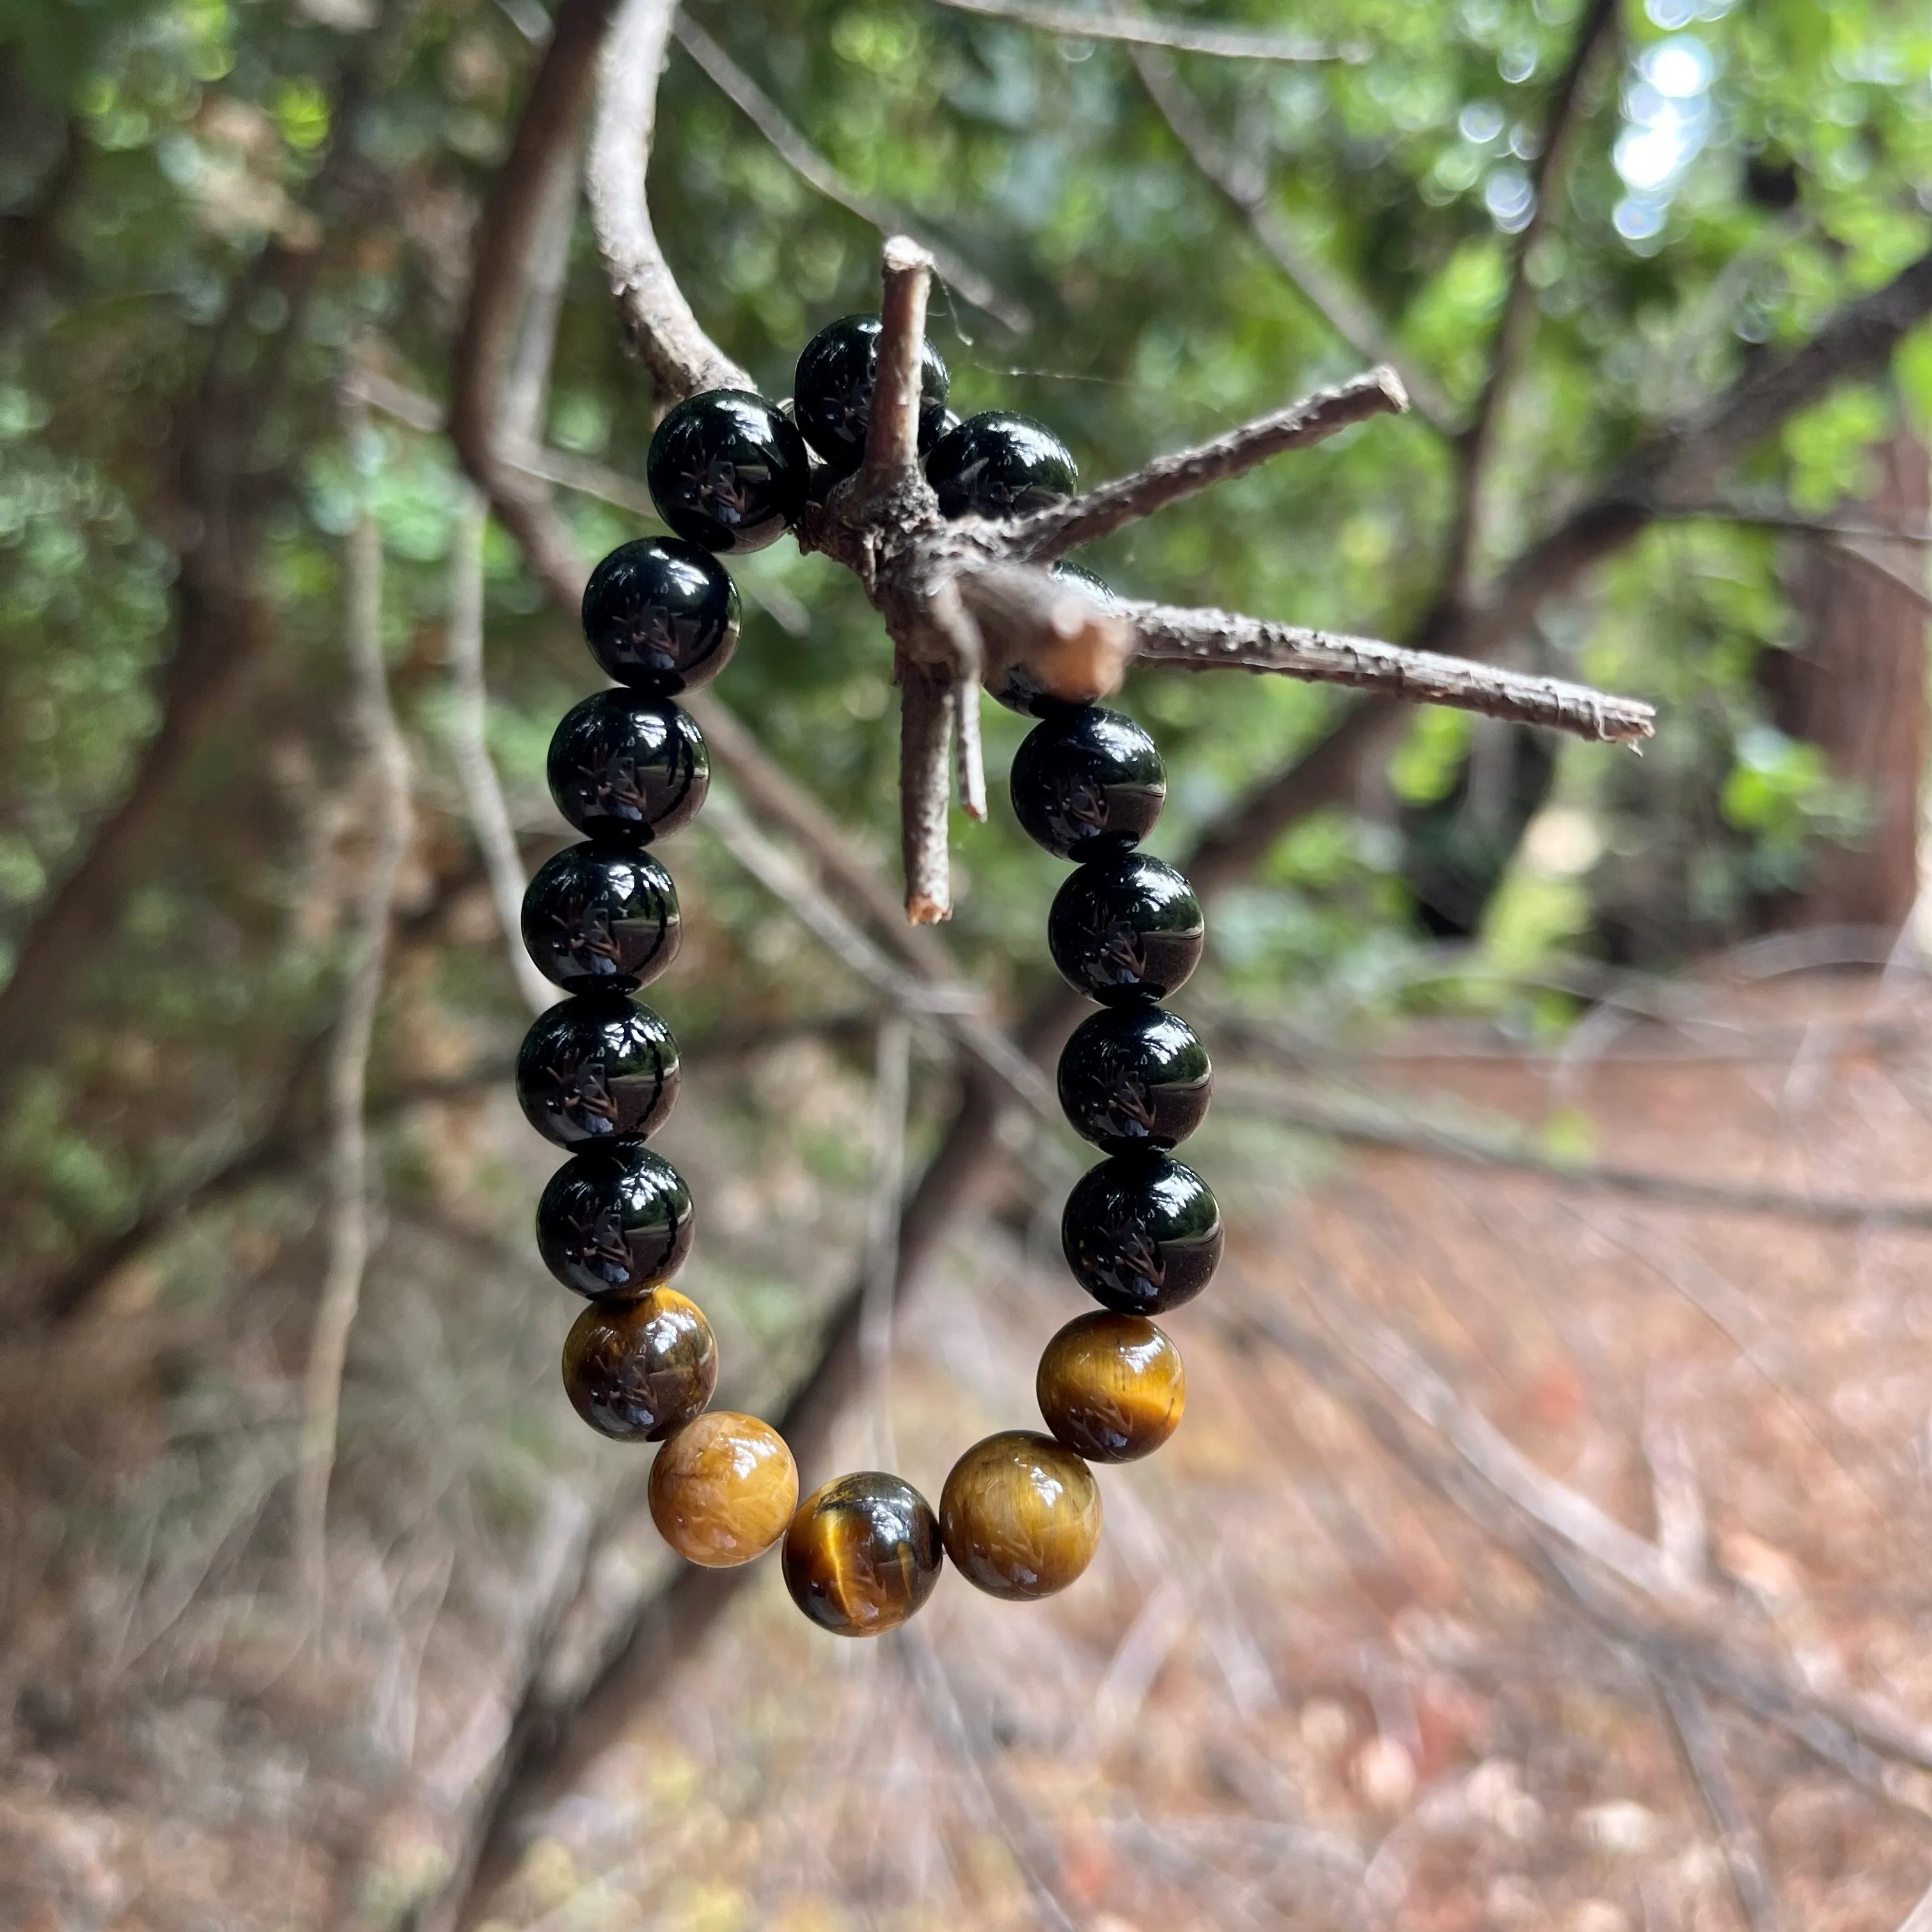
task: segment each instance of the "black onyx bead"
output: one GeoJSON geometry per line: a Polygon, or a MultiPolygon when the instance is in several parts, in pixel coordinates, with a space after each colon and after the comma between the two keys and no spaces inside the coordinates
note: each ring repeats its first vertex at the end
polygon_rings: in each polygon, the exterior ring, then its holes
{"type": "Polygon", "coordinates": [[[766,400],[748,392],[722,388],[690,398],[675,406],[659,424],[646,454],[646,482],[658,512],[678,535],[712,551],[752,551],[770,544],[796,520],[805,506],[809,478],[808,454],[796,428],[766,400]]]}
{"type": "Polygon", "coordinates": [[[629,542],[608,554],[597,566],[584,592],[580,614],[591,653],[607,675],[622,685],[668,695],[710,682],[729,662],[740,634],[739,594],[726,572],[705,550],[676,539],[645,538],[629,542]]]}
{"type": "Polygon", "coordinates": [[[1153,1316],[1190,1301],[1206,1286],[1220,1258],[1224,1239],[1217,1202],[1205,1183],[1189,1168],[1160,1152],[1117,1155],[1089,1171],[1076,1186],[1066,1201],[1062,1221],[1062,1251],[1080,1284],[1102,1306],[1117,1312],[1153,1316]]]}
{"type": "MultiPolygon", "coordinates": [[[[801,434],[837,477],[856,471],[862,458],[873,394],[880,322],[877,316],[856,314],[842,318],[820,331],[806,346],[796,367],[793,400],[794,416],[801,434]]],[[[922,452],[930,449],[941,434],[950,380],[944,361],[929,341],[922,344],[917,446],[922,452]]]]}
{"type": "Polygon", "coordinates": [[[648,854],[586,843],[554,854],[534,874],[524,897],[520,927],[526,950],[544,975],[568,991],[622,990],[645,983],[666,970],[678,950],[682,932],[676,888],[664,868],[648,854]]]}
{"type": "Polygon", "coordinates": [[[1125,1005],[1166,998],[1188,980],[1199,961],[1205,940],[1201,904],[1186,879],[1172,868],[1144,854],[1084,864],[1064,881],[1049,910],[1048,934],[1052,956],[1061,973],[1076,989],[1105,1005],[1125,1005]]]}
{"type": "Polygon", "coordinates": [[[1130,718],[1094,706],[1060,710],[1046,717],[1026,738],[1014,758],[1010,781],[1011,799],[1019,822],[1036,842],[1057,856],[1081,861],[1122,856],[1138,844],[1158,820],[1166,793],[1165,764],[1151,737],[1130,718]]]}
{"type": "Polygon", "coordinates": [[[580,1152],[554,1174],[540,1198],[536,1219],[538,1250],[547,1267],[560,1282],[588,1298],[636,1292],[660,1285],[676,1271],[688,1252],[693,1234],[693,1207],[688,1186],[676,1169],[638,1141],[631,1139],[580,1152]]]}
{"type": "Polygon", "coordinates": [[[1187,1022],[1157,1006],[1106,1009],[1084,1022],[1067,1040],[1058,1061],[1058,1090],[1064,1114],[1077,1132],[1110,1154],[1172,1148],[1194,1132],[1206,1115],[1211,1096],[1211,1066],[1207,1052],[1187,1022]]]}
{"type": "Polygon", "coordinates": [[[686,711],[668,700],[618,688],[596,693],[574,707],[560,722],[549,746],[547,771],[551,794],[563,816],[580,831],[608,842],[635,845],[680,830],[698,814],[708,792],[710,769],[707,749],[698,726],[686,711]]]}
{"type": "Polygon", "coordinates": [[[926,472],[944,517],[956,518],[970,514],[994,519],[1012,517],[1051,506],[1072,495],[1077,485],[1077,467],[1064,445],[1046,427],[1025,416],[1005,412],[989,412],[969,417],[936,443],[927,460],[926,472]]]}
{"type": "Polygon", "coordinates": [[[622,1138],[646,1136],[662,1124],[671,1110],[680,1084],[680,1056],[670,1030],[654,1012],[620,993],[590,993],[561,1002],[538,1017],[526,1036],[518,1055],[515,1079],[518,1100],[532,1127],[554,1142],[568,1148],[622,1138]]]}

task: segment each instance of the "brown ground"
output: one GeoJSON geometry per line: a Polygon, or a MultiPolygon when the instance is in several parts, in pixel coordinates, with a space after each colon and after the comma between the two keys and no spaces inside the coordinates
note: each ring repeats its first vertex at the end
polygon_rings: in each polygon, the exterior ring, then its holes
{"type": "MultiPolygon", "coordinates": [[[[1075,1924],[1087,1932],[1399,1924],[1408,1932],[1554,1926],[1585,1932],[1732,1928],[1761,1863],[1785,1926],[1890,1932],[1932,1875],[1932,1580],[1924,1526],[1932,1452],[1932,1234],[1804,1218],[1804,1199],[1932,1200],[1932,1004],[1919,985],[1814,975],[1676,990],[1669,1024],[1599,1014],[1558,1058],[1526,1056],[1485,1032],[1420,1031],[1268,1074],[1294,1106],[1373,1100],[1478,1136],[1514,1122],[1532,1152],[1790,1192],[1793,1212],[1718,1212],[1528,1174],[1317,1142],[1222,1107],[1196,1146],[1238,1231],[1212,1295],[1172,1319],[1190,1374],[1187,1422],[1159,1458],[1103,1477],[1108,1538],[1088,1576],[1050,1605],[1002,1606],[950,1580],[904,1640],[839,1645],[796,1617],[770,1562],[706,1648],[538,1835],[493,1910],[503,1927],[799,1932],[1075,1924]],[[1694,1778],[1658,1691],[1668,1681],[1701,1761],[1694,1778]]],[[[525,1597],[575,1534],[604,1465],[530,1441],[434,1454],[381,1407],[442,1400],[416,1378],[364,1392],[375,1449],[345,1468],[338,1513],[339,1631],[320,1662],[296,1642],[244,1551],[275,1535],[275,1457],[182,1446],[182,1409],[52,1386],[24,1347],[1,1366],[12,1497],[10,1681],[20,1693],[0,1810],[0,1925],[149,1928],[391,1924],[434,1873],[490,1741],[525,1597]],[[172,1539],[170,1508],[202,1527],[172,1539]]],[[[965,1442],[1030,1420],[1033,1358],[1077,1304],[1051,1251],[1052,1216],[1024,1204],[956,1250],[901,1318],[892,1397],[848,1419],[840,1462],[892,1461],[930,1496],[965,1442]]],[[[451,1376],[544,1354],[543,1304],[485,1293],[444,1238],[398,1223],[388,1264],[418,1280],[423,1307],[378,1323],[438,1324],[451,1376]],[[449,1293],[480,1298],[474,1331],[449,1335],[449,1293]]],[[[238,1370],[208,1442],[273,1433],[272,1379],[238,1370]]],[[[758,1345],[758,1211],[741,1202],[733,1348],[758,1345]]],[[[723,1133],[679,1150],[716,1199],[735,1163],[723,1133]]],[[[656,1557],[605,1555],[608,1590],[656,1557]]],[[[768,1108],[810,1067],[761,1074],[768,1108]]],[[[127,1384],[104,1334],[104,1386],[127,1384]]],[[[821,1227],[850,1217],[822,1189],[821,1227]]]]}

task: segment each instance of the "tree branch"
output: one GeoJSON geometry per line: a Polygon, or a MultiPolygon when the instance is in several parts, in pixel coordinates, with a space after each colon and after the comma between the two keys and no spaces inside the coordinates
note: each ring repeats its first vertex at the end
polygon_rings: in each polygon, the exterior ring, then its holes
{"type": "MultiPolygon", "coordinates": [[[[586,186],[593,223],[618,310],[632,346],[670,401],[715,388],[753,388],[750,376],[718,350],[699,326],[662,256],[648,214],[645,181],[654,130],[657,88],[677,6],[676,0],[620,0],[603,55],[586,186]]],[[[613,0],[587,0],[602,13],[613,0]]]]}
{"type": "Polygon", "coordinates": [[[488,695],[483,661],[484,611],[483,545],[488,512],[481,497],[471,493],[458,510],[452,545],[446,640],[452,691],[450,739],[472,830],[483,862],[512,976],[526,1006],[533,1014],[542,1012],[560,996],[530,960],[520,938],[520,907],[526,878],[507,807],[488,744],[488,695]]]}
{"type": "Polygon", "coordinates": [[[1528,342],[1538,294],[1529,274],[1530,256],[1551,224],[1587,112],[1588,81],[1618,34],[1622,0],[1592,0],[1580,26],[1570,58],[1551,100],[1541,148],[1532,178],[1533,201],[1528,221],[1515,239],[1505,296],[1484,387],[1468,426],[1460,440],[1460,480],[1444,574],[1448,596],[1460,602],[1470,594],[1498,424],[1528,342]]]}
{"type": "Polygon", "coordinates": [[[1056,36],[1123,43],[1223,58],[1271,62],[1306,63],[1356,58],[1354,50],[1342,52],[1300,37],[1256,34],[1233,29],[1188,26],[1126,10],[1078,10],[1030,4],[1030,0],[937,0],[937,4],[957,10],[1019,25],[1056,36]]]}
{"type": "MultiPolygon", "coordinates": [[[[374,847],[350,932],[350,965],[340,1012],[329,1046],[327,1072],[329,1130],[326,1268],[308,1355],[296,1472],[293,1534],[298,1588],[319,1628],[326,1582],[327,1498],[336,1449],[342,1379],[369,1249],[366,1104],[368,1060],[383,981],[392,902],[410,832],[409,758],[390,701],[382,646],[382,549],[374,512],[365,501],[349,535],[345,562],[352,727],[362,754],[373,814],[374,847]]],[[[352,439],[363,426],[352,414],[352,439]]]]}
{"type": "MultiPolygon", "coordinates": [[[[915,231],[920,226],[892,206],[850,186],[746,71],[688,14],[678,14],[672,32],[681,46],[801,178],[818,194],[886,236],[915,231]]],[[[928,235],[920,236],[940,276],[963,299],[1017,334],[1028,332],[1034,322],[1030,310],[999,290],[979,269],[928,235]]]]}
{"type": "Polygon", "coordinates": [[[997,543],[1000,554],[1016,560],[1046,563],[1184,498],[1241,475],[1280,453],[1318,444],[1350,426],[1380,414],[1401,414],[1408,407],[1407,395],[1394,370],[1381,367],[1246,424],[1196,448],[1155,459],[1136,472],[1002,526],[997,543]]]}
{"type": "Polygon", "coordinates": [[[1270,1119],[1352,1144],[1471,1166],[1534,1174],[1579,1190],[1622,1193],[1707,1213],[1758,1216],[1828,1226],[1932,1230],[1932,1198],[1911,1196],[1814,1195],[1762,1185],[1731,1183],[1606,1163],[1561,1160],[1516,1136],[1467,1132],[1428,1120],[1398,1117],[1385,1108],[1344,1099],[1298,1096],[1278,1086],[1232,1074],[1217,1082],[1216,1101],[1226,1112],[1270,1119]]]}
{"type": "Polygon", "coordinates": [[[1138,639],[1138,662],[1196,669],[1237,668],[1373,690],[1409,702],[1439,704],[1567,732],[1590,742],[1626,744],[1652,736],[1655,716],[1652,706],[1552,678],[1526,675],[1378,642],[1214,610],[1136,603],[1123,608],[1138,639]]]}
{"type": "Polygon", "coordinates": [[[1366,362],[1396,370],[1418,415],[1442,435],[1454,434],[1456,413],[1434,380],[1394,347],[1391,337],[1360,295],[1303,245],[1274,206],[1264,170],[1256,161],[1222,144],[1170,60],[1158,52],[1136,48],[1130,54],[1145,89],[1192,165],[1245,220],[1258,244],[1341,340],[1366,362]]]}
{"type": "Polygon", "coordinates": [[[1777,1893],[1760,1837],[1744,1812],[1726,1764],[1722,1743],[1703,1692],[1688,1670],[1664,1666],[1654,1671],[1653,1676],[1686,1770],[1703,1804],[1718,1839],[1737,1902],[1750,1932],[1777,1932],[1781,1920],[1777,1893]]]}

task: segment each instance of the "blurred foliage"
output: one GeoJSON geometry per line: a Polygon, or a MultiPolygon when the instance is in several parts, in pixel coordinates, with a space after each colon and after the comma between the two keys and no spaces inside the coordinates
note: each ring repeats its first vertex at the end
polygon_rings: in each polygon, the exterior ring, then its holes
{"type": "MultiPolygon", "coordinates": [[[[356,854],[344,782],[338,546],[353,496],[333,394],[352,346],[432,398],[445,394],[472,223],[536,57],[535,0],[0,0],[0,178],[8,327],[0,352],[0,949],[10,949],[130,776],[172,640],[180,460],[204,374],[284,364],[272,411],[252,428],[278,636],[271,660],[160,829],[121,929],[76,964],[86,1022],[14,1113],[5,1143],[16,1252],[52,1257],[265,1118],[333,1006],[338,908],[356,854]],[[314,257],[313,292],[296,305],[257,272],[271,242],[314,257]]],[[[934,311],[962,410],[1004,403],[1054,423],[1092,481],[1352,370],[1355,364],[1178,148],[1122,50],[898,0],[696,0],[693,10],[856,188],[914,211],[1035,318],[1014,338],[950,296],[934,311]]],[[[1768,346],[1792,343],[1926,247],[1932,222],[1932,14],[1882,0],[1646,0],[1588,119],[1563,209],[1531,262],[1539,326],[1502,440],[1490,567],[1504,561],[1655,422],[1693,410],[1768,346]]],[[[1364,57],[1306,67],[1179,62],[1214,123],[1267,168],[1277,210],[1462,408],[1478,394],[1552,87],[1574,38],[1575,0],[1309,0],[1294,25],[1364,57]]],[[[1799,880],[1822,836],[1856,836],[1859,804],[1764,723],[1755,667],[1790,641],[1774,538],[1692,522],[1658,527],[1550,620],[1552,666],[1660,701],[1664,726],[1646,759],[1566,746],[1552,796],[1593,828],[1580,868],[1511,875],[1490,938],[1519,964],[1642,896],[1662,949],[1724,937],[1756,890],[1799,880]]],[[[1416,418],[1375,424],[1106,542],[1090,561],[1124,590],[1402,637],[1433,596],[1454,475],[1442,440],[1416,418]]],[[[422,818],[415,937],[382,1036],[378,1090],[513,1043],[520,1019],[496,944],[462,908],[475,888],[447,746],[441,638],[450,533],[464,488],[442,440],[380,422],[372,489],[389,560],[387,622],[398,697],[416,746],[422,818]]],[[[703,322],[776,394],[815,327],[872,299],[877,237],[806,187],[680,52],[666,74],[651,198],[670,256],[703,322]]],[[[891,861],[895,738],[882,634],[851,579],[784,546],[744,562],[748,631],[723,692],[781,758],[891,861]]],[[[1294,830],[1219,918],[1216,970],[1229,995],[1407,998],[1414,913],[1394,815],[1324,814],[1294,830]]],[[[659,990],[684,1032],[854,1004],[854,991],[700,833],[677,854],[699,963],[659,990]]],[[[1165,852],[1318,734],[1336,700],[1307,686],[1172,675],[1137,677],[1127,700],[1161,737],[1174,777],[1165,852]]],[[[551,722],[594,676],[572,631],[496,532],[487,559],[495,746],[520,818],[549,825],[540,764],[551,722]]],[[[656,400],[624,351],[580,225],[548,412],[556,445],[638,476],[656,400]]],[[[1922,430],[1932,415],[1932,334],[1899,356],[1896,381],[1837,394],[1796,419],[1740,481],[1820,512],[1856,495],[1899,403],[1922,430]]],[[[1039,982],[1054,864],[1023,840],[1005,808],[959,837],[961,954],[1002,995],[1039,982]]],[[[1394,764],[1391,793],[1414,806],[1448,794],[1469,735],[1462,720],[1420,716],[1394,764]]],[[[565,512],[592,554],[640,527],[627,512],[572,496],[565,512]]],[[[1002,768],[1023,726],[988,712],[989,754],[1002,768]]],[[[1280,10],[1252,0],[1211,14],[1270,27],[1280,10]]]]}

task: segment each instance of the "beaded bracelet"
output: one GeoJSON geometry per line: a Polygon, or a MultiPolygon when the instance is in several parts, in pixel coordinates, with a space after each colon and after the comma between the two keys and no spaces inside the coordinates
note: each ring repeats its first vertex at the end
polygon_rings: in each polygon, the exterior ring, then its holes
{"type": "MultiPolygon", "coordinates": [[[[790,413],[746,391],[711,391],[674,406],[652,437],[646,480],[674,538],[628,542],[600,562],[584,595],[583,626],[592,656],[618,686],[584,700],[559,724],[547,760],[552,795],[585,842],[555,854],[532,878],[523,905],[523,938],[538,967],[569,996],[534,1022],[518,1054],[517,1093],[531,1124],[573,1156],[544,1188],[536,1214],[538,1250],[555,1277],[590,1300],[564,1343],[563,1383],[584,1421],[614,1440],[660,1443],[647,1484],[652,1520],[673,1549],[700,1565],[737,1565],[783,1542],[782,1571],[794,1600],[818,1625],[838,1635],[875,1635],[906,1620],[932,1593],[945,1557],[980,1589],[1016,1600],[1052,1594],[1080,1576],[1098,1546],[1102,1505],[1089,1464],[1137,1460],[1174,1432],[1185,1401],[1180,1355],[1150,1318],[1191,1300],[1214,1274],[1223,1239],[1214,1194],[1171,1150],[1201,1124],[1210,1096],[1209,1056],[1186,1022],[1160,1004],[1192,974],[1204,943],[1201,905],[1180,874],[1138,849],[1165,802],[1165,766],[1150,737],[1126,716],[1044,696],[1017,676],[994,696],[1038,720],[1012,762],[1011,800],[1022,826],[1045,849],[1075,863],[1048,914],[1048,949],[1062,975],[1100,1007],[1068,1039],[1058,1066],[1058,1097],[1073,1128],[1106,1156],[1074,1186],[1062,1218],[1062,1249],[1076,1279],[1101,1306],[1055,1334],[1041,1356],[1036,1394],[1048,1432],[1002,1431],[968,1448],[946,1478],[938,1511],[898,1476],[870,1471],[835,1478],[799,1504],[796,1465],[779,1434],[755,1417],[708,1408],[718,1376],[716,1338],[700,1309],[668,1284],[692,1246],[693,1204],[682,1177],[645,1143],[670,1113],[680,1081],[677,1047],[663,1020],[631,996],[673,963],[681,934],[676,886],[649,848],[695,817],[709,787],[705,742],[675,696],[716,678],[733,654],[740,626],[737,591],[712,553],[756,550],[796,523],[810,497],[856,470],[863,452],[879,331],[877,318],[850,316],[820,332],[800,357],[790,413]]],[[[924,345],[918,444],[944,515],[1009,518],[1064,499],[1076,487],[1073,460],[1050,430],[1006,412],[953,418],[944,362],[924,345]]],[[[1111,593],[1078,566],[1055,566],[1103,601],[1111,593]]]]}

